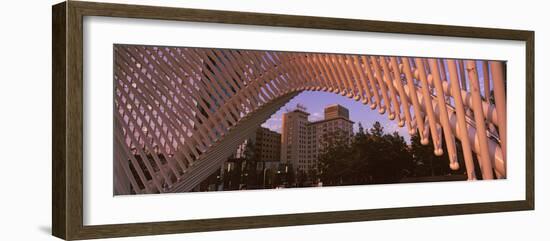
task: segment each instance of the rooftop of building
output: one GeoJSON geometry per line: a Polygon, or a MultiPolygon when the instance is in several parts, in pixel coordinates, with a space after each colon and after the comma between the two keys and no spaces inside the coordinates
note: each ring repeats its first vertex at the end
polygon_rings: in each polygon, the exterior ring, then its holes
{"type": "Polygon", "coordinates": [[[339,104],[330,104],[332,105],[325,106],[325,109],[332,107],[341,107],[345,109],[347,109],[347,108],[339,104]]]}
{"type": "Polygon", "coordinates": [[[280,133],[276,131],[270,129],[262,126],[260,126],[257,131],[265,132],[269,133],[276,134],[280,135],[280,133]]]}
{"type": "Polygon", "coordinates": [[[308,115],[310,115],[310,113],[304,110],[298,109],[293,109],[295,110],[290,110],[282,114],[285,114],[293,112],[297,112],[302,113],[308,115]]]}
{"type": "Polygon", "coordinates": [[[338,117],[327,119],[325,119],[314,121],[307,124],[312,125],[323,123],[326,122],[340,119],[350,122],[351,124],[356,123],[344,117],[339,116],[338,117]]]}

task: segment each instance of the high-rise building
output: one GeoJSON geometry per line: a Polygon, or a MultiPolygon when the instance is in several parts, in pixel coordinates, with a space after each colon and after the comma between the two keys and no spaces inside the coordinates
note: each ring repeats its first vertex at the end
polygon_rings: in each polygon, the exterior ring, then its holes
{"type": "Polygon", "coordinates": [[[309,122],[308,119],[309,113],[303,108],[297,108],[294,110],[283,114],[282,119],[282,127],[281,150],[281,160],[283,163],[290,164],[296,169],[298,165],[306,161],[307,153],[307,148],[308,126],[309,122]]]}
{"type": "Polygon", "coordinates": [[[323,120],[311,122],[308,119],[309,114],[302,107],[283,114],[282,133],[281,159],[283,163],[292,164],[295,171],[299,170],[307,172],[317,168],[319,155],[330,142],[338,140],[350,143],[353,132],[353,121],[349,120],[349,112],[347,108],[339,105],[332,105],[326,107],[324,111],[325,115],[323,120]]]}

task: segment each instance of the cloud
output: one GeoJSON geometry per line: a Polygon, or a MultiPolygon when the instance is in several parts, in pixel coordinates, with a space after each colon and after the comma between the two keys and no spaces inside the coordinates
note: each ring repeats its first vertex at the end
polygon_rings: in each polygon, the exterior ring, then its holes
{"type": "Polygon", "coordinates": [[[263,123],[261,126],[269,129],[273,131],[280,132],[282,127],[283,126],[279,123],[271,123],[265,122],[267,123],[263,123]]]}
{"type": "Polygon", "coordinates": [[[323,115],[322,114],[318,112],[315,112],[311,114],[310,117],[311,121],[315,121],[323,119],[323,115]]]}

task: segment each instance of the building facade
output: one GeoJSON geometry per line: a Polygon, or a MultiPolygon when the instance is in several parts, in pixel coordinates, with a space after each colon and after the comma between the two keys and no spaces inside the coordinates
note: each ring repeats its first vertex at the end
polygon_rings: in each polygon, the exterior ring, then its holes
{"type": "Polygon", "coordinates": [[[318,161],[319,156],[327,146],[333,141],[344,141],[350,143],[353,132],[353,121],[349,120],[349,112],[347,108],[339,105],[331,105],[324,108],[324,119],[319,121],[311,122],[308,119],[309,114],[303,109],[298,108],[292,111],[283,114],[282,124],[281,153],[281,159],[283,163],[287,163],[292,165],[295,171],[303,171],[307,173],[317,169],[318,161]]]}
{"type": "Polygon", "coordinates": [[[255,146],[258,153],[259,161],[262,162],[281,162],[281,134],[264,127],[257,128],[255,146]]]}
{"type": "Polygon", "coordinates": [[[324,112],[324,119],[327,120],[338,118],[342,118],[349,119],[349,110],[341,105],[335,104],[333,105],[332,105],[325,107],[324,112]]]}
{"type": "Polygon", "coordinates": [[[295,108],[295,110],[284,113],[282,117],[281,160],[283,163],[290,164],[296,169],[300,165],[307,161],[307,147],[308,127],[309,123],[308,119],[309,113],[303,108],[295,108]]]}

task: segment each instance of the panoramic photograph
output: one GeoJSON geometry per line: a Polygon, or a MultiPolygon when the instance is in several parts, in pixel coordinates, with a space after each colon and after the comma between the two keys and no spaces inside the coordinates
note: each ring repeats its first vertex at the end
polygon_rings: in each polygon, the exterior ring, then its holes
{"type": "Polygon", "coordinates": [[[362,185],[464,181],[506,179],[506,61],[493,60],[298,52],[114,44],[113,158],[113,195],[256,190],[362,185]]]}

